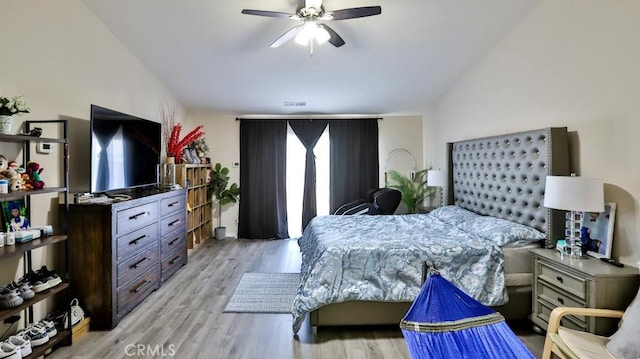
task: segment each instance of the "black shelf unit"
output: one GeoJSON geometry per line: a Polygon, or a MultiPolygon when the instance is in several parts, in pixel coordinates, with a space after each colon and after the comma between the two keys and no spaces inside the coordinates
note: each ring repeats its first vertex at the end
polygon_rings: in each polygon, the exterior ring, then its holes
{"type": "MultiPolygon", "coordinates": [[[[30,143],[54,143],[61,144],[63,148],[62,161],[64,187],[47,187],[37,190],[10,192],[6,194],[0,194],[0,202],[24,198],[28,204],[26,209],[30,210],[29,200],[31,196],[49,193],[63,193],[65,205],[57,207],[65,209],[63,234],[47,236],[26,242],[0,248],[0,260],[23,255],[25,272],[32,268],[31,250],[60,243],[64,243],[65,266],[63,282],[57,286],[36,294],[34,298],[27,300],[19,306],[0,310],[0,321],[22,312],[26,310],[29,322],[33,322],[33,312],[32,308],[35,304],[59,294],[64,295],[66,305],[65,309],[69,312],[69,318],[71,318],[70,303],[69,266],[69,250],[67,241],[68,225],[67,219],[69,192],[68,188],[69,178],[69,148],[67,136],[68,130],[67,120],[50,120],[46,121],[25,121],[25,131],[29,131],[32,125],[48,123],[49,124],[58,124],[62,126],[63,138],[52,138],[21,135],[14,135],[0,134],[0,143],[16,143],[22,145],[24,164],[30,160],[30,143]]],[[[72,336],[71,329],[58,330],[58,334],[43,345],[34,347],[32,353],[25,358],[36,358],[41,356],[46,352],[59,345],[71,345],[72,336]]]]}

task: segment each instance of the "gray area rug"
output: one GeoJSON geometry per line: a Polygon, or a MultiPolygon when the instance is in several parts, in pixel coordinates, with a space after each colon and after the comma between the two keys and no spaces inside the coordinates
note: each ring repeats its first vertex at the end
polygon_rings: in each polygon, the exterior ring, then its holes
{"type": "Polygon", "coordinates": [[[241,279],[223,312],[258,313],[291,313],[293,301],[297,292],[300,280],[300,273],[245,273],[241,279]]]}

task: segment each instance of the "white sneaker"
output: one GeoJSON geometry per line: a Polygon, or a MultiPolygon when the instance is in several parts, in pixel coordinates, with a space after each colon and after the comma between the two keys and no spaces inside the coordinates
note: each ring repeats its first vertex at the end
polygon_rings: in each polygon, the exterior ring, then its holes
{"type": "Polygon", "coordinates": [[[19,346],[17,347],[9,343],[5,342],[0,342],[0,359],[21,359],[20,347],[19,346]]]}
{"type": "Polygon", "coordinates": [[[31,354],[32,353],[32,349],[31,344],[29,337],[23,334],[24,335],[15,335],[10,337],[7,341],[9,343],[15,346],[20,348],[21,357],[25,357],[31,354]]]}
{"type": "Polygon", "coordinates": [[[31,326],[18,333],[18,335],[22,334],[27,335],[30,339],[32,347],[43,345],[49,341],[49,337],[47,334],[46,329],[41,327],[31,326]]]}
{"type": "Polygon", "coordinates": [[[44,328],[49,338],[51,338],[57,335],[57,330],[53,322],[45,320],[41,320],[40,322],[33,324],[33,326],[37,326],[41,328],[44,328]]]}

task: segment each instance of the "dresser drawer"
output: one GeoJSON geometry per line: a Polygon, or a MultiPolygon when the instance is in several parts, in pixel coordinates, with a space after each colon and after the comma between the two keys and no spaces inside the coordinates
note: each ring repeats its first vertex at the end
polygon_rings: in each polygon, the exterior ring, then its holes
{"type": "Polygon", "coordinates": [[[159,284],[159,277],[160,273],[158,265],[155,265],[140,277],[117,292],[117,300],[118,318],[121,318],[125,315],[152,292],[158,288],[159,284]]]}
{"type": "Polygon", "coordinates": [[[186,227],[186,212],[179,212],[172,215],[162,218],[160,222],[160,232],[162,236],[166,235],[177,230],[181,229],[184,231],[186,227]]]}
{"type": "Polygon", "coordinates": [[[158,233],[157,224],[153,224],[117,238],[117,258],[116,262],[119,263],[129,258],[153,243],[157,243],[158,233]]]}
{"type": "Polygon", "coordinates": [[[148,225],[157,221],[158,217],[158,206],[157,202],[153,202],[131,208],[117,212],[116,229],[116,233],[119,235],[125,234],[148,225]]]}
{"type": "Polygon", "coordinates": [[[187,256],[186,243],[183,242],[177,250],[162,260],[161,266],[162,274],[162,281],[165,281],[172,275],[182,266],[187,263],[187,256]]]}
{"type": "Polygon", "coordinates": [[[161,217],[171,213],[179,211],[186,211],[186,199],[185,195],[181,191],[181,194],[176,196],[165,198],[160,201],[160,209],[161,217]]]}
{"type": "Polygon", "coordinates": [[[152,267],[158,263],[158,246],[156,242],[153,245],[127,260],[119,264],[117,268],[118,272],[117,277],[117,286],[121,287],[134,280],[152,267]]]}
{"type": "Polygon", "coordinates": [[[164,237],[161,243],[161,259],[165,258],[180,248],[184,247],[186,244],[186,231],[177,231],[168,236],[164,237]]]}
{"type": "MultiPolygon", "coordinates": [[[[545,301],[539,299],[536,303],[537,309],[534,313],[537,317],[539,319],[543,320],[547,325],[549,320],[551,312],[556,306],[545,301]]],[[[577,319],[575,316],[566,316],[561,319],[561,325],[571,329],[582,331],[586,331],[587,329],[586,323],[582,320],[577,319]]]]}
{"type": "Polygon", "coordinates": [[[539,278],[547,282],[563,288],[580,299],[586,300],[586,279],[571,275],[551,266],[544,262],[538,260],[539,268],[539,278]]]}

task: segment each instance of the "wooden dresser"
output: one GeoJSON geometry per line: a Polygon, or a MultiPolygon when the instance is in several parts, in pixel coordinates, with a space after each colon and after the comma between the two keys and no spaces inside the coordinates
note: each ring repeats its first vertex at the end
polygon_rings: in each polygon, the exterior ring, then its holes
{"type": "Polygon", "coordinates": [[[112,329],[135,307],[187,262],[186,223],[186,198],[185,189],[171,191],[154,191],[138,194],[131,200],[109,204],[79,204],[69,205],[69,234],[70,278],[75,296],[91,318],[92,329],[112,329]]]}

